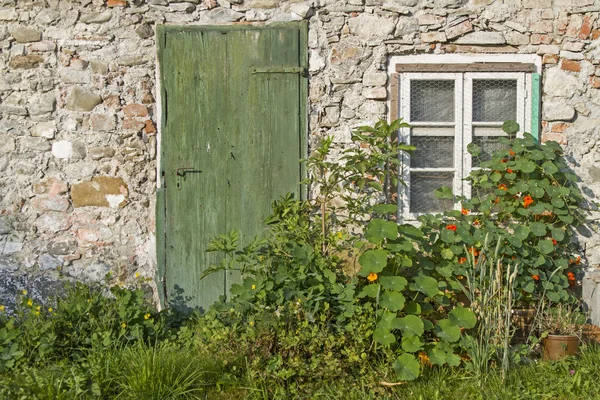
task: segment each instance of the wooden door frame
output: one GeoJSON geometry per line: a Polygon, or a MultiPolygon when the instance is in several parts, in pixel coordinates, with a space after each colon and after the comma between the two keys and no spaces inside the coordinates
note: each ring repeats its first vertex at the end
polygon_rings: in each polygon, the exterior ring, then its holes
{"type": "MultiPolygon", "coordinates": [[[[298,29],[300,42],[299,47],[300,51],[304,53],[300,58],[301,67],[308,71],[308,21],[303,21],[288,22],[212,25],[173,25],[157,24],[156,29],[156,113],[157,121],[156,178],[155,224],[156,250],[156,261],[155,282],[160,302],[160,308],[168,307],[165,301],[167,291],[166,272],[166,210],[164,173],[162,135],[165,130],[166,95],[161,66],[161,58],[166,45],[166,35],[170,32],[195,31],[214,31],[259,30],[273,28],[298,29]]],[[[300,116],[299,120],[300,126],[300,138],[301,158],[306,158],[308,153],[308,79],[300,80],[300,98],[306,100],[300,102],[300,116]]],[[[300,190],[302,198],[307,198],[307,188],[302,184],[300,190]]],[[[306,177],[305,164],[300,165],[301,180],[306,177]]]]}

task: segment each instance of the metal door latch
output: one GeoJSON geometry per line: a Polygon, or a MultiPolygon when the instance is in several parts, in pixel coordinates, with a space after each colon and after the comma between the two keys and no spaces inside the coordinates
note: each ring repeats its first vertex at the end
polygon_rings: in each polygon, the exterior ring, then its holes
{"type": "Polygon", "coordinates": [[[199,170],[195,170],[194,168],[190,167],[182,167],[176,169],[176,175],[177,177],[176,182],[176,186],[178,190],[181,190],[182,182],[186,180],[185,179],[186,174],[193,173],[200,173],[203,171],[199,170]]]}

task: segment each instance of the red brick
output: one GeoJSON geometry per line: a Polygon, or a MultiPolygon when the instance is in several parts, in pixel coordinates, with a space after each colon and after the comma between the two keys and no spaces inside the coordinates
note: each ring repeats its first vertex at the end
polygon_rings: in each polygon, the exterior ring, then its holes
{"type": "Polygon", "coordinates": [[[556,133],[562,133],[572,125],[571,123],[559,122],[555,122],[557,123],[553,123],[551,127],[551,132],[556,133]]]}
{"type": "Polygon", "coordinates": [[[107,7],[125,7],[126,5],[126,1],[124,0],[107,0],[107,7]]]}
{"type": "Polygon", "coordinates": [[[590,34],[592,29],[593,21],[587,14],[585,17],[584,15],[583,23],[578,35],[579,38],[585,40],[590,34]]]}
{"type": "Polygon", "coordinates": [[[126,130],[133,130],[138,131],[144,128],[145,126],[145,122],[136,120],[131,118],[125,118],[123,121],[122,128],[126,130]]]}
{"type": "Polygon", "coordinates": [[[600,30],[598,29],[594,29],[596,30],[592,30],[591,35],[591,39],[594,40],[595,40],[600,37],[600,30]]]}
{"type": "Polygon", "coordinates": [[[148,113],[147,107],[141,104],[129,104],[123,107],[123,109],[124,113],[126,117],[145,117],[149,114],[148,113]]]}
{"type": "Polygon", "coordinates": [[[599,77],[594,76],[590,77],[590,82],[591,86],[598,89],[599,87],[600,89],[600,77],[599,77]]]}
{"type": "Polygon", "coordinates": [[[579,61],[570,60],[566,59],[562,59],[561,64],[561,69],[563,70],[575,72],[580,72],[581,68],[579,61]]]}
{"type": "Polygon", "coordinates": [[[531,44],[551,44],[552,42],[552,38],[550,35],[540,34],[532,34],[531,37],[531,44]]]}
{"type": "Polygon", "coordinates": [[[544,54],[543,57],[543,61],[542,59],[543,64],[557,64],[559,60],[559,56],[555,54],[544,54]]]}
{"type": "Polygon", "coordinates": [[[154,124],[151,120],[147,120],[145,123],[145,133],[149,135],[156,133],[156,129],[154,124]]]}

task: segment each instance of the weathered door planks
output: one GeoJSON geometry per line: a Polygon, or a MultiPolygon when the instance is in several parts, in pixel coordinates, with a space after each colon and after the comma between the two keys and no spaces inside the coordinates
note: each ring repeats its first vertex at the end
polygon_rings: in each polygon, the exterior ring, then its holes
{"type": "Polygon", "coordinates": [[[164,302],[205,308],[227,292],[231,283],[240,279],[233,273],[214,274],[200,281],[199,277],[207,267],[218,263],[221,255],[204,251],[210,239],[231,229],[241,230],[242,244],[261,231],[262,221],[268,214],[271,201],[288,192],[300,193],[301,170],[297,160],[304,155],[306,122],[306,78],[299,73],[253,73],[255,69],[307,67],[306,44],[306,26],[303,22],[262,27],[163,27],[158,31],[162,105],[160,173],[165,175],[157,198],[157,241],[159,260],[158,280],[164,291],[164,302]],[[194,169],[183,177],[177,175],[177,168],[184,167],[194,169]]]}

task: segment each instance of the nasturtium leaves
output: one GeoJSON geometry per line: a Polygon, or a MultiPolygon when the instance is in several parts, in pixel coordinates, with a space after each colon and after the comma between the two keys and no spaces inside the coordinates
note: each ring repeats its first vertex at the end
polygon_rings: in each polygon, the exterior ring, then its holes
{"type": "Polygon", "coordinates": [[[546,234],[546,225],[540,222],[533,222],[530,226],[531,232],[536,236],[545,236],[546,234]]]}
{"type": "Polygon", "coordinates": [[[553,238],[558,241],[560,241],[564,240],[565,235],[565,231],[562,229],[556,228],[551,229],[552,237],[553,238]]]}
{"type": "Polygon", "coordinates": [[[395,318],[392,322],[392,328],[401,330],[403,337],[416,336],[422,336],[424,331],[424,325],[423,320],[419,317],[415,315],[408,315],[401,318],[395,318]]]}
{"type": "Polygon", "coordinates": [[[451,187],[443,186],[434,191],[434,194],[436,198],[445,199],[453,199],[454,197],[451,187]]]}
{"type": "Polygon", "coordinates": [[[522,290],[528,293],[532,293],[535,289],[535,286],[533,281],[528,281],[530,282],[526,282],[521,288],[522,290]]]}
{"type": "Polygon", "coordinates": [[[459,340],[461,335],[460,331],[460,327],[448,319],[442,319],[435,325],[434,329],[434,333],[441,339],[450,342],[455,342],[459,340]]]}
{"type": "Polygon", "coordinates": [[[541,253],[546,255],[551,253],[554,251],[554,247],[553,243],[551,239],[543,239],[545,240],[540,240],[538,247],[541,253]]]}
{"type": "Polygon", "coordinates": [[[380,282],[383,288],[398,291],[402,291],[406,286],[408,282],[404,277],[398,276],[380,276],[380,282]]]}
{"type": "Polygon", "coordinates": [[[522,163],[520,168],[523,173],[530,173],[534,172],[536,168],[536,164],[533,162],[528,160],[522,163]]]}
{"type": "Polygon", "coordinates": [[[397,312],[402,310],[404,306],[405,302],[405,298],[401,293],[394,291],[386,290],[381,297],[380,304],[381,307],[389,309],[390,311],[397,312]]]}
{"type": "Polygon", "coordinates": [[[396,373],[397,379],[404,381],[410,381],[415,379],[419,377],[420,371],[420,365],[417,359],[413,355],[405,353],[398,357],[393,366],[396,373]]]}
{"type": "Polygon", "coordinates": [[[358,296],[360,298],[369,297],[373,298],[376,298],[379,290],[380,286],[379,284],[371,284],[364,287],[358,296]]]}
{"type": "Polygon", "coordinates": [[[395,337],[389,330],[381,328],[377,328],[373,333],[373,338],[376,342],[381,344],[385,346],[388,346],[394,343],[395,343],[396,339],[395,337]]]}
{"type": "Polygon", "coordinates": [[[389,242],[384,245],[386,249],[387,249],[393,252],[408,252],[414,250],[414,248],[411,242],[407,240],[403,240],[398,243],[391,243],[389,242]]]}
{"type": "Polygon", "coordinates": [[[411,303],[406,304],[404,311],[405,313],[410,314],[420,315],[421,313],[421,307],[419,303],[415,302],[411,302],[411,303]]]}
{"type": "Polygon", "coordinates": [[[558,170],[558,169],[554,163],[549,161],[547,161],[542,164],[542,167],[544,171],[544,172],[550,175],[552,175],[559,171],[558,170]]]}
{"type": "Polygon", "coordinates": [[[376,213],[381,214],[388,214],[392,213],[395,214],[398,210],[398,206],[394,204],[378,204],[373,207],[373,211],[376,213]]]}
{"type": "Polygon", "coordinates": [[[421,337],[415,336],[412,336],[408,337],[403,337],[402,342],[402,349],[407,352],[413,353],[417,351],[422,349],[424,342],[424,341],[421,337]]]}
{"type": "Polygon", "coordinates": [[[476,317],[474,313],[470,309],[460,306],[458,306],[452,310],[449,314],[450,321],[459,326],[469,329],[475,327],[476,321],[476,317]]]}
{"type": "Polygon", "coordinates": [[[520,225],[514,229],[514,236],[520,240],[526,240],[530,233],[530,229],[526,226],[520,225]]]}
{"type": "Polygon", "coordinates": [[[551,203],[554,207],[563,208],[565,204],[563,200],[558,198],[552,198],[551,203]]]}
{"type": "Polygon", "coordinates": [[[384,239],[395,239],[398,235],[398,231],[397,224],[394,222],[387,221],[378,218],[374,218],[374,219],[370,221],[367,227],[365,234],[366,238],[371,241],[378,242],[384,239]]]}
{"type": "Polygon", "coordinates": [[[454,256],[454,254],[451,249],[447,248],[446,248],[441,251],[441,256],[445,259],[449,260],[453,258],[454,256]]]}
{"type": "Polygon", "coordinates": [[[519,131],[520,127],[518,123],[516,121],[512,120],[508,120],[503,123],[502,128],[503,131],[510,135],[514,135],[515,134],[519,131]]]}
{"type": "Polygon", "coordinates": [[[371,249],[364,252],[359,258],[359,262],[362,268],[361,267],[360,275],[365,276],[369,275],[371,273],[378,273],[382,271],[385,267],[387,263],[387,259],[388,253],[386,250],[378,249],[371,249]]]}
{"type": "Polygon", "coordinates": [[[422,292],[429,297],[434,297],[439,292],[437,280],[432,277],[426,276],[418,276],[414,278],[414,282],[411,286],[411,289],[422,292]]]}

